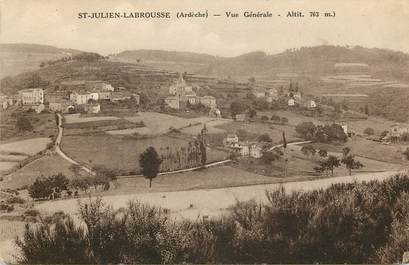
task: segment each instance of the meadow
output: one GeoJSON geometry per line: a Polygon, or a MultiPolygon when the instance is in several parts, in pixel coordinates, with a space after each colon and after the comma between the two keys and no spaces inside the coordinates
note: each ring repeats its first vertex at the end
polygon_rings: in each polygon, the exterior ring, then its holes
{"type": "MultiPolygon", "coordinates": [[[[145,138],[129,137],[118,137],[107,135],[83,135],[79,136],[64,136],[62,142],[62,150],[75,160],[90,166],[100,165],[104,165],[109,168],[116,170],[122,174],[127,174],[131,173],[135,174],[139,173],[139,155],[146,150],[149,146],[153,146],[157,151],[160,154],[170,151],[175,151],[183,147],[187,148],[188,144],[187,140],[166,136],[158,136],[145,138]]],[[[226,159],[227,154],[223,152],[215,150],[207,150],[207,161],[210,162],[226,159]]]]}

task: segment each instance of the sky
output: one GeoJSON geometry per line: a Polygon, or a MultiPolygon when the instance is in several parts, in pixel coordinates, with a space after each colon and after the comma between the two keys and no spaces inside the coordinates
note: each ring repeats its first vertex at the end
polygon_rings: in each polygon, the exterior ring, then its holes
{"type": "Polygon", "coordinates": [[[156,49],[197,52],[221,56],[234,56],[253,51],[264,51],[270,54],[278,53],[290,48],[328,44],[333,45],[358,45],[371,48],[385,48],[409,53],[409,0],[255,0],[251,1],[235,0],[208,0],[204,1],[194,0],[70,0],[59,1],[43,0],[0,0],[0,43],[32,43],[97,52],[105,55],[126,50],[145,49],[156,49]],[[142,11],[171,11],[172,20],[121,19],[78,19],[78,12],[139,12],[142,11]],[[204,12],[208,10],[209,18],[175,19],[176,12],[204,12]],[[268,11],[273,14],[273,18],[246,18],[242,17],[244,11],[263,12],[268,11]],[[287,11],[303,11],[305,18],[286,18],[287,11]],[[224,14],[229,11],[240,13],[240,18],[227,18],[224,14]],[[309,11],[320,11],[321,15],[318,19],[309,17],[309,11]],[[321,12],[332,12],[336,14],[335,18],[324,18],[321,12]],[[214,13],[222,15],[213,18],[214,13]]]}

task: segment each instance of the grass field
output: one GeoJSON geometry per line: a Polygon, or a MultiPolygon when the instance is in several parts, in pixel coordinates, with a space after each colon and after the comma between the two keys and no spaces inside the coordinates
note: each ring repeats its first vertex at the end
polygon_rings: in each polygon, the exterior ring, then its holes
{"type": "MultiPolygon", "coordinates": [[[[91,165],[104,165],[112,169],[118,170],[124,173],[135,172],[139,172],[139,155],[150,146],[154,146],[158,153],[162,153],[161,148],[165,148],[169,147],[171,151],[182,146],[187,147],[188,141],[166,136],[161,136],[150,138],[140,139],[125,137],[117,137],[106,135],[95,135],[91,136],[64,136],[62,142],[62,150],[75,160],[91,165]]],[[[209,150],[207,156],[209,162],[223,159],[228,155],[223,152],[215,150],[209,150]]]]}
{"type": "Polygon", "coordinates": [[[0,152],[9,153],[14,153],[12,152],[30,155],[33,155],[38,153],[46,148],[47,144],[51,142],[51,139],[47,137],[39,137],[41,138],[36,138],[18,141],[6,143],[0,145],[0,152]]]}
{"type": "Polygon", "coordinates": [[[274,183],[280,180],[278,178],[268,177],[247,172],[246,171],[228,166],[216,166],[204,170],[200,170],[183,173],[167,175],[161,175],[155,178],[152,183],[152,188],[149,188],[147,180],[142,177],[132,177],[120,178],[117,183],[117,188],[103,193],[103,195],[125,194],[132,193],[168,191],[174,191],[198,189],[208,189],[239,186],[261,184],[274,183]]]}
{"type": "Polygon", "coordinates": [[[349,147],[355,155],[357,155],[368,158],[389,163],[407,165],[409,165],[409,161],[405,160],[402,154],[406,147],[407,146],[401,145],[385,145],[369,140],[365,139],[361,137],[353,137],[349,138],[347,143],[338,145],[326,144],[318,143],[314,143],[313,146],[318,149],[324,149],[328,151],[335,152],[342,152],[343,147],[349,147]]]}
{"type": "Polygon", "coordinates": [[[13,106],[8,109],[0,111],[0,139],[3,143],[33,138],[42,137],[50,137],[57,134],[57,128],[55,120],[55,117],[53,113],[44,113],[38,114],[30,112],[30,113],[22,111],[18,106],[13,106]],[[16,129],[17,116],[23,116],[27,118],[34,129],[22,132],[16,129]]]}
{"type": "Polygon", "coordinates": [[[64,115],[65,123],[69,124],[72,123],[83,123],[97,121],[115,120],[119,119],[119,118],[111,116],[96,116],[94,117],[84,116],[80,114],[66,114],[68,115],[64,115]]]}
{"type": "MultiPolygon", "coordinates": [[[[134,122],[138,122],[143,121],[147,129],[150,130],[144,133],[154,135],[166,133],[169,129],[171,127],[178,129],[186,127],[190,125],[196,125],[200,124],[200,130],[203,126],[203,123],[207,123],[215,119],[210,117],[203,117],[191,118],[189,119],[161,113],[149,112],[141,112],[134,116],[125,117],[125,119],[134,122]]],[[[211,130],[213,126],[212,123],[209,123],[209,129],[211,130]]]]}
{"type": "MultiPolygon", "coordinates": [[[[278,125],[269,123],[255,122],[236,122],[236,121],[217,126],[216,128],[223,129],[228,133],[232,133],[236,134],[240,130],[245,130],[249,134],[256,136],[266,133],[270,136],[274,143],[279,143],[282,139],[282,133],[284,130],[286,137],[286,141],[294,141],[301,140],[296,134],[294,127],[283,125],[278,125]]],[[[252,139],[255,140],[257,139],[252,139]]]]}
{"type": "Polygon", "coordinates": [[[39,159],[32,162],[20,169],[7,176],[3,177],[3,181],[0,182],[0,188],[9,188],[14,189],[19,188],[26,185],[30,185],[34,182],[37,177],[42,176],[51,176],[49,175],[60,173],[60,172],[69,177],[72,173],[69,169],[70,163],[57,155],[51,155],[49,156],[44,156],[39,159]]]}

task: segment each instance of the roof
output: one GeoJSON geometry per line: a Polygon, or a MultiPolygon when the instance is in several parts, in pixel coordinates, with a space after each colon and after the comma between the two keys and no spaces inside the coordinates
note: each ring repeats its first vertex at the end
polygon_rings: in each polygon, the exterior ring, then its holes
{"type": "Polygon", "coordinates": [[[41,88],[29,88],[27,89],[23,89],[18,91],[19,93],[28,92],[33,92],[39,90],[44,90],[41,88]]]}

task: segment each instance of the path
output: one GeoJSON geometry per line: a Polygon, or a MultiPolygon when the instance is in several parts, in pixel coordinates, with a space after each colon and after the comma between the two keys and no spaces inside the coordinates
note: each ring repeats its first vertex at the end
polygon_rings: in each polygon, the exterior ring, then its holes
{"type": "MultiPolygon", "coordinates": [[[[58,155],[60,155],[62,158],[75,165],[79,165],[79,163],[68,156],[61,150],[60,146],[62,139],[63,131],[62,122],[62,118],[61,114],[57,113],[58,119],[58,134],[55,143],[55,149],[58,155]]],[[[88,173],[90,174],[94,174],[91,169],[85,166],[82,166],[81,169],[82,169],[88,173]]]]}
{"type": "MultiPolygon", "coordinates": [[[[409,169],[399,171],[390,171],[374,173],[357,174],[357,175],[321,179],[309,181],[291,182],[276,184],[257,185],[226,188],[210,189],[201,189],[184,191],[168,192],[157,192],[122,195],[103,196],[103,201],[117,209],[125,207],[130,200],[137,200],[152,205],[169,209],[173,217],[177,219],[190,219],[192,220],[206,216],[213,217],[218,216],[223,213],[238,200],[241,201],[254,200],[262,202],[267,202],[265,191],[276,189],[281,186],[285,188],[287,192],[296,191],[307,191],[317,189],[325,188],[335,183],[348,183],[357,181],[383,180],[399,173],[404,173],[408,174],[409,169]]],[[[78,198],[58,201],[50,201],[39,204],[35,207],[41,211],[50,212],[63,211],[67,213],[77,213],[78,203],[78,198]]],[[[85,198],[81,201],[86,201],[89,199],[85,198]]]]}
{"type": "MultiPolygon", "coordinates": [[[[310,141],[299,141],[297,142],[287,143],[287,146],[298,145],[303,144],[307,144],[312,142],[310,141]]],[[[269,149],[267,150],[270,151],[271,151],[275,149],[276,148],[284,146],[282,145],[284,144],[279,144],[274,146],[273,146],[269,149]]]]}

